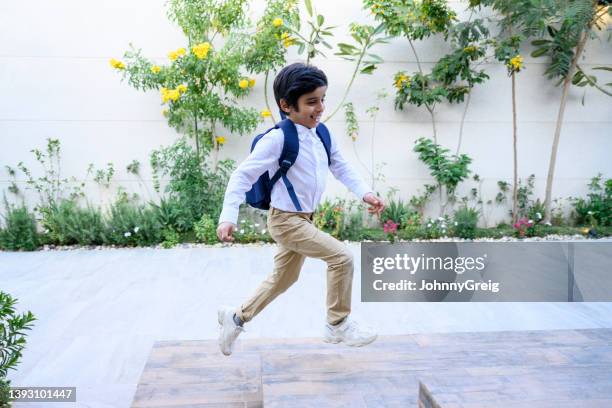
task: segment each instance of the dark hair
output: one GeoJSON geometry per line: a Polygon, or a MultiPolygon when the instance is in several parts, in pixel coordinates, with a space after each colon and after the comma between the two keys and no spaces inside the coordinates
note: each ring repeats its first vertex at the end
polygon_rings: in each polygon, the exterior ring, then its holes
{"type": "Polygon", "coordinates": [[[280,100],[284,98],[288,105],[298,109],[297,102],[299,97],[304,94],[309,93],[322,86],[328,86],[327,78],[324,72],[318,68],[312,65],[308,65],[301,63],[294,63],[283,68],[277,75],[274,81],[273,87],[275,99],[280,110],[280,100]]]}

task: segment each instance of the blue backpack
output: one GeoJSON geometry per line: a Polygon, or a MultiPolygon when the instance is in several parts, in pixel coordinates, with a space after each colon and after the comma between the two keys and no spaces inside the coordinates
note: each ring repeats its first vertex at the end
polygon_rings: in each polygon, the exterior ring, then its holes
{"type": "MultiPolygon", "coordinates": [[[[286,186],[291,199],[298,213],[302,211],[298,198],[292,185],[287,176],[287,172],[296,161],[299,151],[299,141],[296,125],[289,119],[284,119],[265,132],[256,136],[252,143],[251,150],[252,152],[259,140],[272,130],[280,128],[283,132],[284,136],[284,142],[281,155],[278,161],[280,168],[276,171],[271,180],[267,171],[261,175],[257,181],[246,194],[246,202],[251,206],[259,209],[268,210],[270,206],[272,188],[279,179],[282,178],[286,186]]],[[[323,144],[328,158],[328,166],[331,162],[330,157],[331,141],[330,134],[326,126],[321,123],[316,127],[316,132],[323,144]]]]}

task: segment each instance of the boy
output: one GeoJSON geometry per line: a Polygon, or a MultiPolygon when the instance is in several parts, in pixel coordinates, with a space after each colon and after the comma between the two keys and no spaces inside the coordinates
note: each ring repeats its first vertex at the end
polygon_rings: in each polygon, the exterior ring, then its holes
{"type": "MultiPolygon", "coordinates": [[[[324,73],[316,67],[297,62],[282,69],[274,80],[274,94],[278,107],[296,127],[299,140],[299,155],[286,174],[296,194],[291,194],[282,179],[272,187],[270,208],[267,225],[270,235],[277,243],[279,248],[274,260],[274,271],[259,287],[250,299],[236,309],[221,307],[217,313],[220,326],[219,344],[223,354],[230,355],[236,338],[243,330],[243,324],[249,321],[277,296],[289,288],[298,278],[305,257],[319,258],[327,262],[327,319],[324,341],[334,343],[344,342],[352,346],[362,346],[370,343],[376,339],[376,334],[359,327],[355,321],[349,319],[353,270],[353,256],[345,245],[330,235],[316,228],[311,221],[324,189],[328,169],[344,184],[361,199],[370,205],[369,212],[380,215],[384,208],[382,200],[374,195],[352,167],[343,159],[332,136],[328,162],[326,147],[316,134],[324,108],[324,100],[327,87],[327,79],[324,73]],[[296,209],[295,197],[299,202],[296,209]]],[[[261,138],[245,161],[233,172],[228,183],[217,233],[221,241],[233,241],[232,233],[236,227],[239,206],[244,200],[245,194],[266,169],[271,176],[276,173],[284,142],[283,129],[274,129],[261,138]]]]}

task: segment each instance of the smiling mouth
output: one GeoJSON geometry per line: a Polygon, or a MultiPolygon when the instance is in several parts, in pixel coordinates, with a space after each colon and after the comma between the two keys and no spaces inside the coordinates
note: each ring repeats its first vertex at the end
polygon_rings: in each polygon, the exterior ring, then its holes
{"type": "Polygon", "coordinates": [[[311,119],[315,120],[316,121],[320,121],[321,117],[321,115],[315,116],[316,115],[311,115],[311,119]]]}

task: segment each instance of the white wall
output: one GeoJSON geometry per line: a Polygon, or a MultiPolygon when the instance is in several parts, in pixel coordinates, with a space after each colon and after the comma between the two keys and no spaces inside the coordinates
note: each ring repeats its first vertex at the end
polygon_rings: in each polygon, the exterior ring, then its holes
{"type": "MultiPolygon", "coordinates": [[[[144,55],[165,64],[167,51],[185,45],[182,33],[165,18],[164,0],[99,1],[69,0],[45,1],[0,2],[0,87],[0,189],[7,190],[9,178],[4,166],[23,161],[36,171],[30,149],[44,147],[46,138],[60,138],[62,145],[63,175],[84,178],[88,163],[101,167],[111,161],[117,170],[114,186],[120,185],[147,196],[139,182],[125,171],[125,166],[134,159],[140,160],[144,179],[150,183],[148,159],[151,150],[172,143],[178,135],[166,125],[158,92],[141,92],[130,88],[108,64],[109,57],[120,58],[130,42],[143,49],[144,55]]],[[[367,166],[371,166],[372,124],[364,110],[376,103],[375,95],[384,86],[391,95],[382,102],[373,143],[374,163],[385,162],[386,183],[379,185],[381,191],[396,186],[405,200],[415,194],[423,184],[432,182],[427,170],[412,151],[413,141],[422,136],[431,137],[431,123],[426,110],[411,107],[402,112],[393,111],[392,75],[399,70],[416,71],[416,65],[407,41],[399,39],[375,50],[386,62],[371,76],[360,76],[349,96],[356,108],[362,130],[355,149],[367,166]]],[[[599,172],[612,178],[612,134],[611,130],[612,98],[591,89],[586,90],[585,105],[580,104],[584,89],[573,88],[568,105],[558,154],[553,197],[584,196],[588,180],[599,172]]],[[[474,90],[467,115],[461,152],[473,157],[472,169],[482,177],[484,200],[495,198],[498,180],[512,181],[511,97],[510,82],[503,65],[493,64],[486,68],[492,79],[474,90]]],[[[551,145],[561,89],[541,75],[546,68],[545,59],[531,59],[527,48],[524,53],[526,68],[518,77],[519,176],[536,175],[536,194],[543,198],[551,145]]],[[[365,22],[371,19],[356,0],[327,1],[313,0],[314,5],[330,23],[338,25],[336,41],[347,41],[348,24],[353,21],[365,22]]],[[[351,64],[329,53],[329,58],[312,61],[328,74],[330,85],[327,99],[329,112],[339,103],[353,68],[351,64]]],[[[463,105],[441,105],[437,111],[439,142],[455,151],[463,105]]],[[[609,32],[590,42],[582,65],[587,68],[612,62],[612,43],[605,41],[609,32]]],[[[328,124],[341,142],[345,156],[366,176],[366,171],[357,163],[351,140],[345,133],[344,113],[338,113],[328,124]]],[[[415,43],[424,67],[430,67],[447,49],[442,40],[438,38],[415,43]]],[[[231,135],[220,156],[242,160],[247,154],[252,136],[231,135]]],[[[254,92],[243,103],[263,109],[263,79],[259,77],[254,92]]],[[[93,201],[108,201],[112,194],[89,182],[88,187],[93,201]]],[[[347,196],[346,189],[330,177],[327,196],[347,196]]],[[[492,208],[488,218],[489,224],[504,217],[506,209],[492,208]]],[[[453,8],[464,16],[465,2],[451,2],[453,8]]],[[[601,83],[612,81],[609,73],[598,71],[601,83]]],[[[289,53],[289,61],[299,60],[294,46],[289,53]]],[[[468,192],[475,184],[463,183],[460,193],[468,192]]],[[[257,1],[253,8],[255,14],[262,9],[263,1],[257,1]]],[[[436,200],[430,206],[430,215],[437,215],[436,200]]]]}

